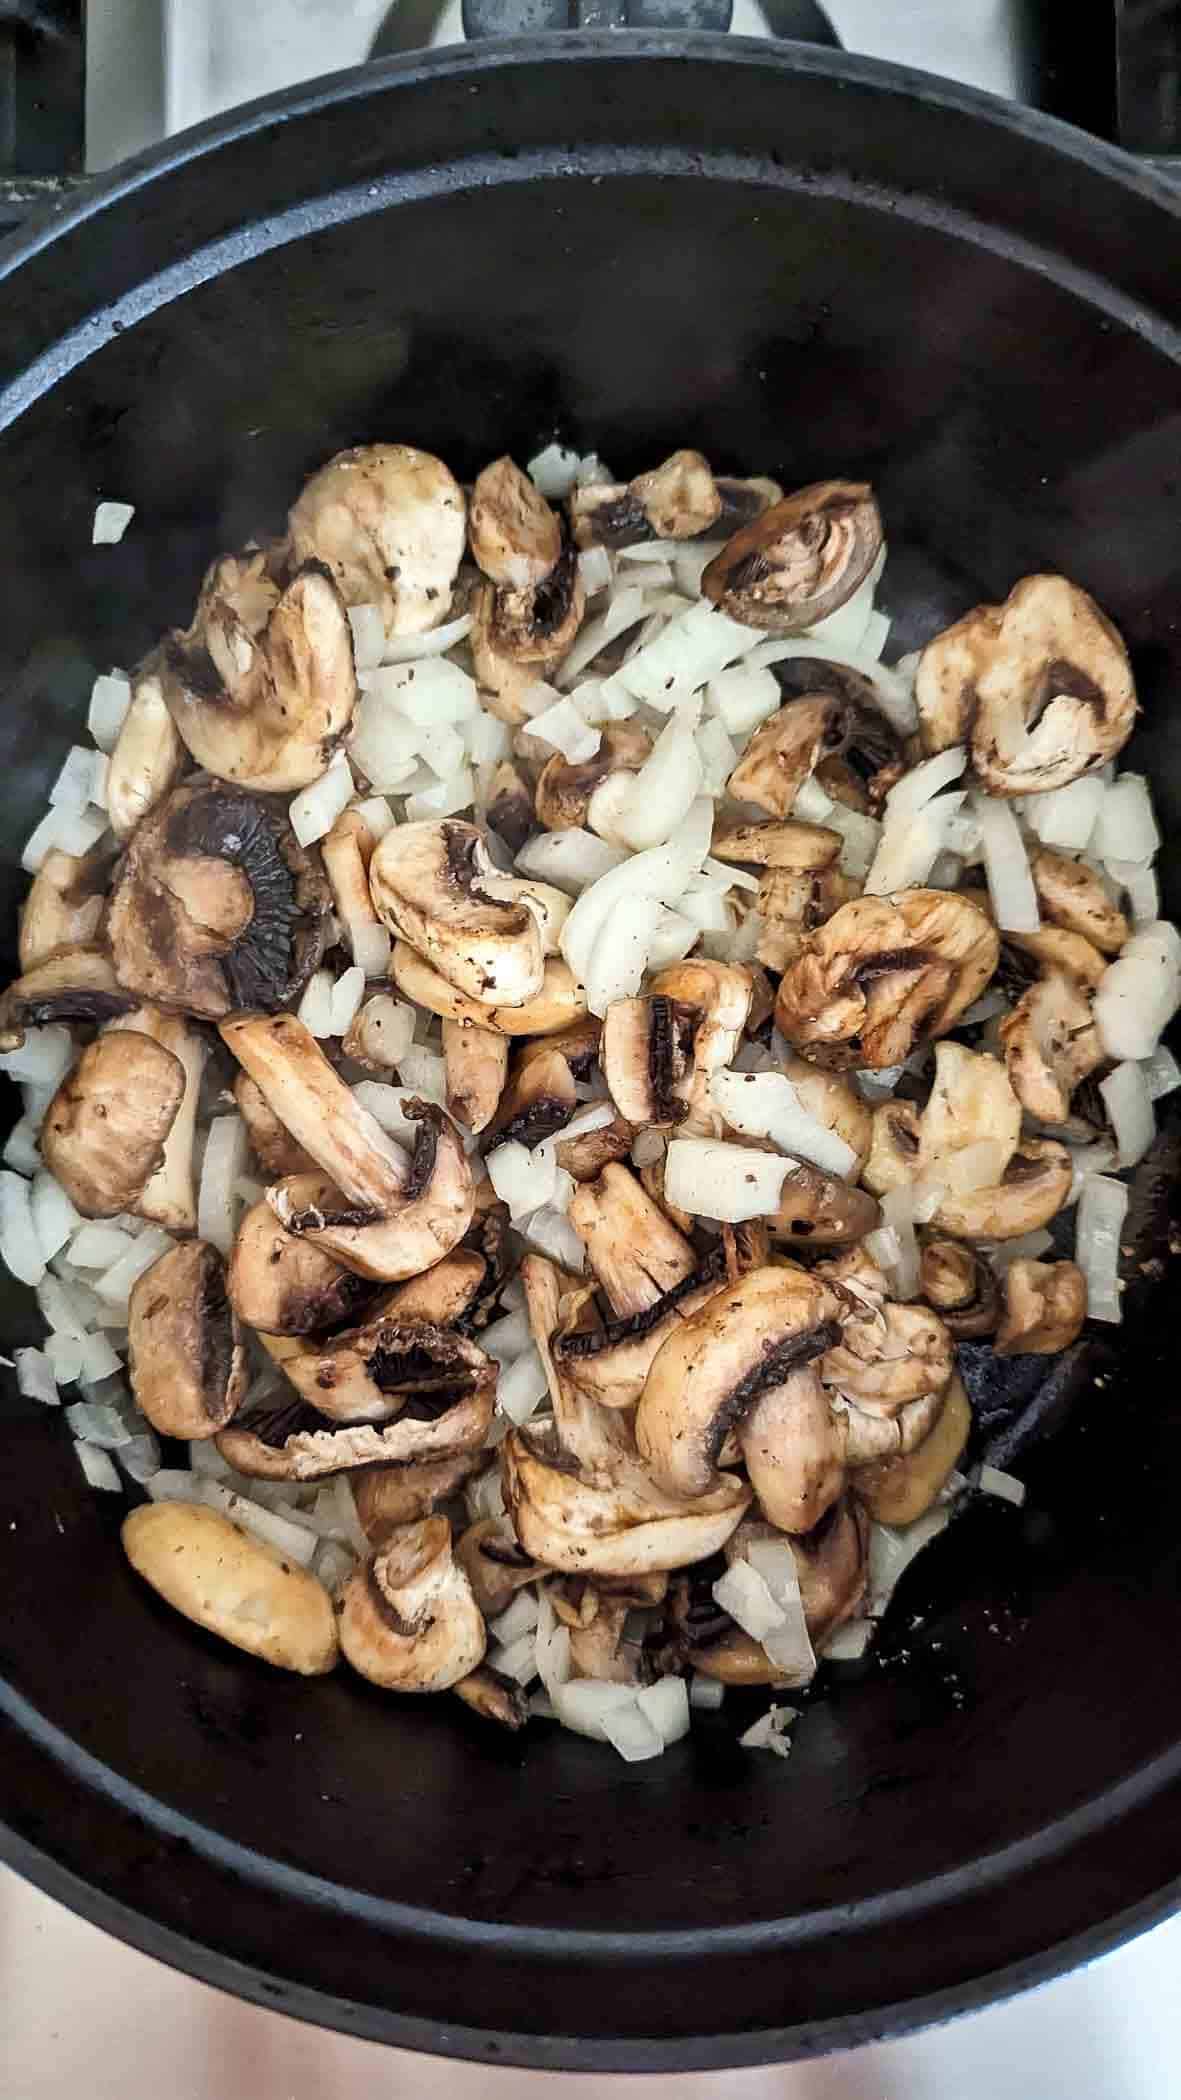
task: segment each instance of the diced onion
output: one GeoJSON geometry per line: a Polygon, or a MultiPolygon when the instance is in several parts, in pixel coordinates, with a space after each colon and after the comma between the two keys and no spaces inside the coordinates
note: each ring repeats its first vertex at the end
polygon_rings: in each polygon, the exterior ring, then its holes
{"type": "Polygon", "coordinates": [[[248,1132],[240,1115],[216,1117],[210,1126],[202,1165],[198,1196],[198,1235],[228,1258],[232,1250],[236,1224],[233,1190],[236,1182],[245,1170],[249,1149],[248,1132]]]}
{"type": "Polygon", "coordinates": [[[636,1704],[643,1717],[653,1725],[666,1748],[689,1733],[690,1717],[688,1690],[683,1680],[675,1676],[665,1676],[636,1692],[636,1704]]]}
{"type": "Polygon", "coordinates": [[[31,1213],[34,1228],[44,1261],[48,1263],[60,1252],[83,1222],[66,1192],[48,1172],[41,1170],[34,1177],[31,1192],[31,1213]]]}
{"type": "Polygon", "coordinates": [[[1039,905],[1025,846],[1011,802],[977,793],[973,803],[980,824],[981,842],[991,902],[997,925],[1004,931],[1037,932],[1041,925],[1039,905]]]}
{"type": "Polygon", "coordinates": [[[362,693],[355,710],[349,740],[349,748],[354,762],[368,777],[376,790],[392,790],[401,785],[415,768],[418,749],[417,728],[379,693],[362,693]]]}
{"type": "Polygon", "coordinates": [[[571,700],[562,698],[530,720],[529,733],[554,746],[569,763],[580,763],[595,755],[602,741],[601,731],[587,724],[571,700]]]}
{"type": "Polygon", "coordinates": [[[873,1636],[873,1625],[870,1620],[862,1618],[849,1621],[832,1633],[820,1651],[825,1661],[857,1661],[863,1656],[873,1636]]]}
{"type": "Polygon", "coordinates": [[[939,793],[962,775],[967,764],[967,752],[964,746],[953,746],[911,768],[886,796],[887,829],[892,818],[899,819],[910,817],[928,805],[939,793]]]}
{"type": "Polygon", "coordinates": [[[602,1731],[605,1738],[626,1762],[642,1761],[663,1753],[665,1742],[654,1722],[642,1709],[636,1695],[628,1706],[609,1706],[602,1716],[602,1731]]]}
{"type": "Polygon", "coordinates": [[[868,1615],[874,1618],[882,1616],[899,1581],[915,1557],[945,1530],[951,1516],[951,1506],[937,1503],[909,1526],[889,1527],[874,1522],[870,1524],[866,1610],[868,1615]]]}
{"type": "Polygon", "coordinates": [[[666,713],[762,640],[761,632],[733,620],[710,605],[698,603],[673,617],[657,637],[623,665],[617,677],[636,697],[666,713]]]}
{"type": "Polygon", "coordinates": [[[628,777],[628,792],[616,819],[625,842],[639,852],[665,843],[685,820],[703,785],[703,767],[694,736],[694,722],[688,713],[674,715],[657,739],[651,753],[637,773],[628,777]]]}
{"type": "Polygon", "coordinates": [[[385,641],[385,625],[381,608],[371,602],[350,607],[348,613],[352,633],[355,670],[362,672],[381,664],[385,641]]]}
{"type": "Polygon", "coordinates": [[[1144,863],[1151,861],[1161,845],[1161,835],[1154,816],[1147,782],[1143,776],[1126,772],[1106,788],[1089,846],[1091,852],[1107,864],[1113,861],[1144,863]]]}
{"type": "Polygon", "coordinates": [[[578,1234],[562,1211],[547,1203],[521,1222],[519,1229],[532,1247],[560,1265],[576,1273],[582,1272],[585,1262],[585,1248],[578,1234]]]}
{"type": "Polygon", "coordinates": [[[1007,1501],[1017,1507],[1023,1506],[1026,1499],[1026,1485],[1014,1476],[986,1463],[981,1463],[975,1484],[981,1493],[1007,1501]]]}
{"type": "Polygon", "coordinates": [[[1078,1203],[1075,1258],[1087,1281],[1087,1316],[1117,1325],[1122,1319],[1119,1273],[1121,1235],[1130,1195],[1125,1185],[1100,1173],[1086,1178],[1078,1203]]]}
{"type": "Polygon", "coordinates": [[[1122,1169],[1135,1165],[1147,1152],[1156,1133],[1152,1102],[1144,1066],[1133,1062],[1121,1062],[1098,1085],[1118,1146],[1118,1164],[1122,1169]]]}
{"type": "Polygon", "coordinates": [[[1094,999],[1094,1018],[1104,1052],[1116,1061],[1145,1059],[1153,1055],[1162,1032],[1181,1002],[1181,944],[1170,921],[1157,920],[1137,929],[1100,980],[1094,999]]]}
{"type": "Polygon", "coordinates": [[[522,874],[551,884],[571,894],[577,894],[626,861],[628,857],[626,849],[609,843],[580,826],[556,832],[542,833],[527,843],[516,859],[516,867],[522,874]]]}
{"type": "Polygon", "coordinates": [[[92,545],[114,545],[121,541],[135,513],[136,505],[104,498],[96,504],[92,525],[92,545]]]}
{"type": "Polygon", "coordinates": [[[459,813],[471,807],[475,797],[475,781],[470,767],[464,766],[453,775],[408,796],[406,804],[407,819],[411,821],[439,818],[459,813]]]}
{"type": "Polygon", "coordinates": [[[548,1391],[546,1372],[536,1347],[532,1346],[517,1357],[499,1376],[497,1388],[497,1401],[503,1413],[519,1426],[532,1416],[548,1391]]]}
{"type": "Polygon", "coordinates": [[[578,569],[587,597],[591,597],[608,588],[612,581],[612,568],[610,555],[606,548],[592,547],[582,551],[578,557],[578,569]]]}
{"type": "Polygon", "coordinates": [[[641,622],[645,611],[643,590],[628,582],[616,590],[604,611],[585,622],[557,675],[558,686],[566,690],[576,683],[581,672],[591,664],[611,640],[641,622]]]}
{"type": "MultiPolygon", "coordinates": [[[[537,1673],[551,1698],[556,1700],[560,1689],[570,1678],[572,1666],[570,1654],[569,1629],[558,1621],[551,1600],[543,1587],[537,1594],[538,1615],[535,1639],[535,1652],[537,1673]]],[[[499,1475],[494,1468],[491,1477],[499,1493],[499,1475]]]]}
{"type": "Polygon", "coordinates": [[[1150,1099],[1154,1101],[1168,1094],[1181,1085],[1181,1066],[1167,1046],[1161,1044],[1143,1066],[1150,1099]]]}
{"type": "Polygon", "coordinates": [[[510,757],[512,749],[512,733],[508,725],[482,709],[465,726],[464,735],[468,756],[474,766],[493,765],[510,757]]]}
{"type": "Polygon", "coordinates": [[[321,968],[312,974],[302,996],[298,1010],[298,1017],[313,1036],[324,1040],[333,1034],[333,997],[334,981],[330,971],[321,968]]]}
{"type": "Polygon", "coordinates": [[[784,1179],[792,1162],[776,1154],[707,1139],[673,1139],[667,1150],[665,1166],[665,1195],[671,1205],[723,1223],[736,1223],[774,1213],[778,1205],[784,1179]]]}
{"type": "Polygon", "coordinates": [[[778,711],[784,697],[771,669],[741,664],[721,672],[707,682],[705,703],[724,732],[740,737],[749,733],[778,711]]]}
{"type": "Polygon", "coordinates": [[[861,650],[837,649],[831,644],[804,637],[763,641],[751,660],[761,666],[770,666],[780,661],[813,658],[843,666],[860,673],[874,688],[878,706],[896,732],[903,737],[911,735],[918,727],[918,717],[913,690],[913,676],[904,674],[902,662],[892,668],[882,665],[874,655],[861,650]]]}
{"type": "Polygon", "coordinates": [[[764,1579],[747,1560],[735,1560],[711,1586],[711,1593],[715,1601],[751,1638],[760,1643],[784,1623],[785,1613],[764,1579]]]}
{"type": "Polygon", "coordinates": [[[325,836],[355,795],[355,785],[348,760],[343,752],[338,752],[325,772],[313,783],[291,799],[288,813],[292,829],[300,845],[307,846],[325,836]]]}
{"type": "Polygon", "coordinates": [[[584,464],[580,454],[554,443],[547,446],[527,463],[526,472],[541,494],[550,500],[559,500],[567,496],[578,481],[580,470],[584,464]]]}
{"type": "MultiPolygon", "coordinates": [[[[518,1590],[506,1610],[488,1621],[488,1632],[500,1643],[507,1646],[524,1634],[531,1632],[536,1628],[539,1616],[537,1599],[531,1589],[523,1588],[518,1590]]],[[[530,1674],[536,1674],[535,1665],[530,1674]]]]}
{"type": "Polygon", "coordinates": [[[440,657],[467,637],[473,624],[471,614],[466,613],[422,634],[395,636],[384,642],[381,661],[385,664],[398,664],[440,657]]]}
{"type": "Polygon", "coordinates": [[[76,1442],[74,1448],[79,1463],[89,1485],[96,1490],[110,1492],[122,1492],[122,1482],[108,1452],[88,1443],[76,1442]]]}
{"type": "Polygon", "coordinates": [[[561,1723],[573,1732],[601,1741],[608,1740],[602,1723],[608,1713],[622,1709],[635,1709],[635,1695],[631,1686],[588,1678],[577,1678],[548,1687],[561,1723]]]}
{"type": "Polygon", "coordinates": [[[1044,845],[1069,851],[1082,851],[1090,844],[1107,791],[1104,783],[1099,777],[1089,776],[1073,781],[1058,789],[1022,798],[1022,814],[1044,845]]]}
{"type": "Polygon", "coordinates": [[[356,1004],[349,1013],[347,1019],[341,1020],[337,999],[348,972],[338,983],[333,996],[333,1034],[344,1033],[363,999],[365,981],[379,981],[387,976],[392,947],[391,937],[387,928],[378,922],[350,923],[346,929],[352,953],[359,972],[361,988],[356,1004]]]}
{"type": "Polygon", "coordinates": [[[0,1259],[16,1280],[27,1285],[38,1285],[45,1276],[46,1265],[32,1215],[30,1185],[18,1174],[5,1170],[0,1172],[0,1259]]]}
{"type": "Polygon", "coordinates": [[[88,731],[99,750],[108,754],[113,751],[131,702],[131,681],[121,670],[98,675],[92,688],[88,710],[87,725],[88,731]]]}
{"type": "Polygon", "coordinates": [[[343,973],[333,986],[330,998],[331,1036],[342,1036],[350,1026],[364,999],[366,972],[359,962],[343,973]]]}
{"type": "Polygon", "coordinates": [[[784,1760],[790,1755],[789,1730],[796,1716],[794,1710],[772,1704],[767,1713],[754,1722],[738,1739],[740,1746],[750,1750],[765,1749],[784,1760]]]}
{"type": "Polygon", "coordinates": [[[678,895],[698,873],[710,849],[713,821],[713,802],[703,796],[694,803],[683,825],[667,843],[634,855],[592,883],[577,900],[558,937],[561,952],[578,981],[586,984],[591,955],[598,935],[617,905],[645,897],[674,907],[678,895]]]}
{"type": "Polygon", "coordinates": [[[778,1150],[808,1161],[827,1172],[846,1178],[857,1165],[857,1153],[835,1132],[827,1128],[803,1108],[793,1083],[783,1074],[774,1072],[750,1073],[723,1071],[714,1074],[710,1086],[711,1097],[730,1127],[746,1135],[769,1139],[778,1150]]]}
{"type": "Polygon", "coordinates": [[[485,1166],[498,1199],[506,1203],[514,1222],[553,1200],[556,1178],[556,1162],[552,1152],[540,1146],[531,1150],[515,1139],[496,1148],[486,1155],[485,1166]]]}
{"type": "Polygon", "coordinates": [[[527,1685],[536,1675],[534,1633],[530,1630],[526,1630],[510,1642],[498,1644],[487,1655],[488,1666],[500,1675],[521,1686],[527,1685]]]}
{"type": "Polygon", "coordinates": [[[117,1408],[80,1401],[64,1409],[65,1418],[74,1437],[104,1449],[114,1449],[130,1441],[131,1433],[117,1408]]]}
{"type": "Polygon", "coordinates": [[[1160,886],[1153,864],[1129,862],[1112,859],[1105,863],[1107,873],[1127,897],[1135,925],[1139,927],[1157,921],[1160,911],[1160,886]]]}
{"type": "Polygon", "coordinates": [[[51,1362],[44,1351],[34,1348],[18,1348],[13,1352],[18,1388],[21,1394],[47,1405],[60,1405],[60,1397],[51,1362]]]}
{"type": "Polygon", "coordinates": [[[19,1082],[55,1089],[74,1060],[75,1049],[68,1030],[59,1023],[44,1027],[26,1029],[23,1043],[17,1048],[0,1055],[0,1071],[19,1082]]]}
{"type": "Polygon", "coordinates": [[[34,1176],[40,1168],[41,1161],[36,1142],[36,1128],[27,1116],[22,1116],[10,1131],[0,1158],[5,1165],[27,1178],[34,1176]]]}

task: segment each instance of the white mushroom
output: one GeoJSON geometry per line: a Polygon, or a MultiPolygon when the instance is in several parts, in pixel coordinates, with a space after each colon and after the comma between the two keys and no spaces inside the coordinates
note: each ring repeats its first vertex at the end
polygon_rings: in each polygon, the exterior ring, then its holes
{"type": "Polygon", "coordinates": [[[486,1648],[485,1624],[466,1577],[453,1558],[448,1520],[433,1515],[392,1531],[372,1559],[354,1572],[343,1589],[340,1606],[340,1644],[345,1659],[362,1675],[383,1688],[403,1692],[440,1691],[452,1686],[480,1665],[486,1648]]]}
{"type": "Polygon", "coordinates": [[[225,1266],[218,1251],[200,1240],[188,1240],[162,1255],[133,1285],[127,1314],[130,1381],[140,1410],[162,1435],[191,1441],[210,1438],[231,1420],[246,1393],[248,1377],[241,1330],[227,1294],[225,1266]]]}
{"type": "Polygon", "coordinates": [[[294,559],[325,563],[347,606],[374,605],[380,610],[387,637],[421,634],[446,619],[464,547],[466,525],[463,492],[445,465],[433,455],[406,445],[376,444],[341,452],[310,478],[289,516],[294,559]]]}
{"type": "Polygon", "coordinates": [[[904,1062],[919,1042],[947,1033],[988,984],[999,960],[999,936],[985,912],[965,896],[915,887],[891,897],[860,897],[844,905],[805,940],[801,954],[782,977],[776,1003],[776,1021],[782,1032],[812,1060],[835,1069],[888,1067],[904,1062]]]}
{"type": "Polygon", "coordinates": [[[1003,1278],[1004,1314],[994,1344],[997,1355],[1054,1354],[1068,1347],[1077,1338],[1087,1313],[1087,1283],[1082,1271],[1073,1261],[1044,1262],[1021,1258],[1009,1264],[1003,1278]]]}
{"type": "Polygon", "coordinates": [[[112,828],[120,840],[128,838],[144,816],[168,795],[184,770],[186,751],[166,702],[163,678],[158,664],[149,663],[135,677],[130,705],[110,757],[107,779],[107,806],[112,828]]]}
{"type": "Polygon", "coordinates": [[[784,635],[798,634],[843,606],[867,578],[882,548],[882,522],[871,489],[863,483],[830,481],[809,485],[770,507],[737,532],[703,572],[702,593],[734,619],[784,635]]]}
{"type": "Polygon", "coordinates": [[[999,1034],[1013,1091],[1024,1110],[1045,1124],[1061,1124],[1067,1121],[1075,1088],[1104,1061],[1104,1052],[1093,1017],[1091,995],[1076,978],[1062,971],[1051,971],[1032,986],[1000,1024],[999,1034]]]}
{"type": "Polygon", "coordinates": [[[412,944],[448,983],[485,1007],[520,1006],[538,995],[543,986],[545,954],[554,952],[557,931],[570,900],[544,886],[501,876],[490,859],[481,831],[474,825],[452,819],[395,825],[379,843],[369,867],[374,906],[391,932],[412,944]]]}
{"type": "Polygon", "coordinates": [[[558,562],[562,545],[561,521],[531,480],[506,455],[482,470],[473,487],[468,514],[468,532],[472,555],[484,575],[494,584],[525,590],[543,583],[558,562]]]}
{"type": "Polygon", "coordinates": [[[89,1045],[61,1083],[46,1110],[40,1141],[44,1162],[84,1217],[113,1217],[131,1209],[162,1163],[166,1141],[176,1119],[185,1090],[186,1074],[177,1056],[147,1036],[129,1031],[101,1036],[89,1045]]]}

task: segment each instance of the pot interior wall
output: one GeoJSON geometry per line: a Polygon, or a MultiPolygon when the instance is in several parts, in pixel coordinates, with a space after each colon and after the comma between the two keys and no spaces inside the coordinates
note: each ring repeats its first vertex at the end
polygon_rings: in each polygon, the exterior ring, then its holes
{"type": "MultiPolygon", "coordinates": [[[[1068,178],[1050,150],[981,135],[971,167],[951,117],[882,89],[837,90],[815,63],[796,77],[762,53],[741,73],[741,125],[705,58],[640,65],[492,68],[469,93],[454,67],[246,137],[79,228],[8,282],[18,365],[120,298],[47,390],[34,372],[1,439],[0,908],[10,962],[20,853],[100,667],[132,663],[167,623],[187,620],[206,558],[280,524],[305,472],[341,445],[379,436],[434,447],[464,476],[504,449],[523,459],[555,433],[630,474],[677,445],[698,445],[718,467],[799,482],[836,472],[876,483],[891,543],[883,596],[903,648],[1032,568],[1060,568],[1088,586],[1131,639],[1146,713],[1138,744],[1161,808],[1174,904],[1181,768],[1176,749],[1178,390],[1173,340],[1064,268],[1057,276],[882,178],[908,155],[945,153],[961,192],[1068,178]],[[169,291],[145,281],[245,216],[256,222],[169,291]],[[89,519],[99,494],[138,506],[121,547],[91,549],[89,519]],[[299,207],[271,234],[265,212],[299,207]]],[[[760,2036],[961,1988],[1150,1896],[1180,1864],[1176,1808],[1163,1838],[1147,1809],[1181,1738],[1181,1677],[1158,1664],[1176,1640],[1178,1389],[1160,1379],[1167,1311],[1151,1292],[1057,1443],[1032,1463],[1029,1512],[982,1511],[955,1528],[900,1600],[929,1608],[929,1629],[806,1718],[789,1764],[732,1754],[714,1734],[641,1768],[549,1730],[523,1746],[485,1736],[456,1705],[386,1699],[346,1675],[307,1687],[206,1642],[133,1582],[116,1547],[118,1508],[83,1488],[61,1423],[12,1396],[0,1488],[1,1648],[13,1753],[0,1807],[18,1833],[135,1910],[292,1986],[363,2006],[371,2031],[400,2034],[399,2016],[467,2027],[584,2037],[563,2060],[589,2061],[594,2038],[625,2037],[635,2063],[649,2040],[724,2034],[721,2054],[761,2053],[760,2036]],[[66,1795],[16,1738],[27,1726],[52,1731],[77,1780],[66,1795]],[[629,1955],[630,1933],[667,1935],[629,1955]]],[[[26,1293],[1,1280],[3,1348],[36,1337],[26,1293]]],[[[1093,226],[1096,269],[1120,249],[1122,200],[1093,226]]]]}

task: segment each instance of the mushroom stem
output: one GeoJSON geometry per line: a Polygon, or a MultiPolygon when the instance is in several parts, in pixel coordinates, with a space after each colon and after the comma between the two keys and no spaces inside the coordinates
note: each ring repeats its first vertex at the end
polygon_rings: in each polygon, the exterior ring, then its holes
{"type": "Polygon", "coordinates": [[[411,1174],[407,1156],[362,1106],[336,1073],[306,1026],[292,1013],[269,1015],[245,1013],[232,1016],[221,1024],[220,1035],[285,1127],[350,1202],[373,1213],[375,1218],[384,1217],[404,1205],[411,1174]]]}

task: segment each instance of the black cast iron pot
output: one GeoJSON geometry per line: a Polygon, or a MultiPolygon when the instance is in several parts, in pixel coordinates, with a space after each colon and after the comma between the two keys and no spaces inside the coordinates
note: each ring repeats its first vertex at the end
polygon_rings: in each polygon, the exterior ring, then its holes
{"type": "MultiPolygon", "coordinates": [[[[11,931],[22,882],[17,859],[100,666],[132,663],[166,624],[187,619],[206,557],[280,521],[304,473],[340,446],[381,435],[437,448],[460,474],[559,434],[631,473],[679,444],[791,485],[836,472],[873,478],[892,540],[886,593],[900,647],[1034,567],[1061,568],[1092,591],[1130,637],[1145,710],[1136,748],[1164,819],[1174,909],[1181,794],[1178,520],[1181,500],[1181,279],[1176,195],[1121,155],[1039,118],[896,69],[790,46],[637,35],[521,41],[405,61],[292,93],[170,142],[27,236],[3,264],[3,391],[0,395],[0,924],[11,931]],[[90,549],[90,515],[103,493],[138,506],[121,548],[90,549]]],[[[896,2031],[1053,1973],[1164,1914],[1181,1870],[1181,1676],[1176,1667],[1181,1445],[1172,1293],[1133,1270],[1128,1320],[1106,1346],[1100,1387],[1085,1353],[1022,1413],[1028,1510],[978,1507],[915,1567],[897,1601],[882,1662],[808,1711],[789,1764],[732,1750],[730,1722],[639,1768],[554,1730],[504,1743],[451,1701],[397,1701],[348,1675],[307,1685],[205,1640],[138,1585],[118,1553],[116,1499],[85,1490],[60,1419],[6,1394],[0,1484],[0,1809],[7,1858],[98,1923],[205,1979],[312,2019],[424,2049],[540,2065],[638,2069],[750,2063],[896,2031]]],[[[982,1438],[1013,1448],[1014,1395],[977,1388],[982,1438]]],[[[0,1288],[5,1348],[38,1337],[28,1293],[0,1288]]],[[[1143,1198],[1161,1249],[1158,1181],[1143,1198]]]]}

